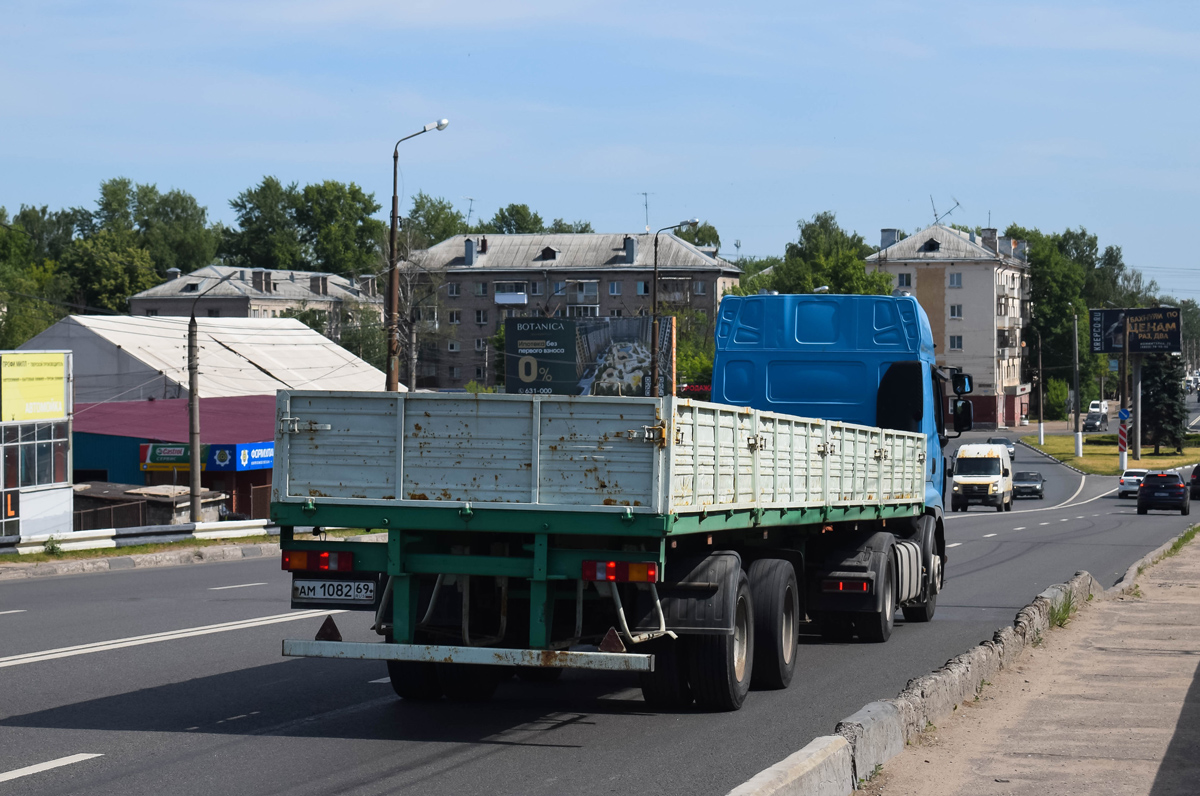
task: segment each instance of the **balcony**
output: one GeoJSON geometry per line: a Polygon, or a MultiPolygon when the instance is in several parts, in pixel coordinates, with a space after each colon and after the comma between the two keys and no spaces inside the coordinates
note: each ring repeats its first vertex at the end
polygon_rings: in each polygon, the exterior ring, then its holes
{"type": "Polygon", "coordinates": [[[1011,315],[1006,315],[1004,316],[998,316],[996,322],[997,328],[1004,329],[1019,329],[1022,325],[1022,317],[1011,315]]]}
{"type": "Polygon", "coordinates": [[[523,292],[506,292],[504,293],[498,292],[494,294],[495,304],[502,306],[527,306],[527,294],[523,292]]]}

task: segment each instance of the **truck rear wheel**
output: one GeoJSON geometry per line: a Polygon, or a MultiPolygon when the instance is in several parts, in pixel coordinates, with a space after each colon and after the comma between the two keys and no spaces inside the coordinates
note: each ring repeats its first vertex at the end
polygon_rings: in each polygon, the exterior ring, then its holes
{"type": "Polygon", "coordinates": [[[741,707],[748,693],[753,668],[754,646],[754,616],[751,594],[745,572],[739,571],[734,610],[734,632],[730,634],[692,636],[688,640],[688,666],[689,680],[698,706],[711,710],[734,711],[741,707]]]}
{"type": "Polygon", "coordinates": [[[888,641],[894,626],[895,610],[894,565],[891,552],[889,549],[880,584],[882,592],[882,607],[880,612],[856,614],[854,621],[854,625],[861,639],[865,641],[879,643],[888,641]]]}
{"type": "MultiPolygon", "coordinates": [[[[454,701],[467,702],[480,702],[490,700],[500,680],[499,667],[480,665],[449,663],[436,663],[437,678],[447,698],[454,701]]],[[[505,674],[512,675],[506,669],[505,674]]]]}
{"type": "Polygon", "coordinates": [[[788,687],[793,677],[796,665],[799,606],[798,588],[794,568],[790,562],[782,559],[758,559],[750,565],[748,575],[752,595],[755,626],[753,687],[768,689],[782,689],[788,687]]]}
{"type": "Polygon", "coordinates": [[[432,701],[440,699],[443,694],[442,686],[438,678],[435,664],[427,662],[386,660],[391,685],[397,696],[409,701],[432,701]]]}
{"type": "Polygon", "coordinates": [[[672,639],[664,637],[639,645],[637,651],[642,651],[641,647],[655,656],[655,667],[653,672],[643,672],[639,674],[639,680],[644,700],[648,705],[658,708],[681,708],[692,704],[693,697],[681,656],[684,641],[680,639],[672,639]]]}

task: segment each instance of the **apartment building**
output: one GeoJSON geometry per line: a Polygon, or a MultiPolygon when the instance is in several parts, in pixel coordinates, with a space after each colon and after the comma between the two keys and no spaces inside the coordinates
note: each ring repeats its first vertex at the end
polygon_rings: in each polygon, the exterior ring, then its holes
{"type": "MultiPolygon", "coordinates": [[[[654,234],[567,234],[459,235],[412,255],[412,264],[423,276],[431,301],[418,309],[425,333],[419,356],[419,388],[456,388],[472,381],[494,385],[500,364],[489,342],[507,317],[558,317],[569,318],[626,317],[650,313],[654,273],[654,234]]],[[[740,268],[718,257],[714,250],[698,247],[665,232],[658,236],[658,296],[664,314],[688,308],[714,317],[723,292],[739,282],[740,268]]]]}
{"type": "Polygon", "coordinates": [[[972,395],[976,424],[984,428],[1015,426],[1028,414],[1030,384],[1022,382],[1022,330],[1031,313],[1031,282],[1024,241],[997,235],[997,229],[983,229],[981,236],[937,224],[902,238],[899,229],[882,229],[880,250],[866,259],[868,267],[891,274],[895,291],[914,295],[928,315],[936,347],[937,364],[959,368],[975,377],[975,389],[972,395]]]}
{"type": "Polygon", "coordinates": [[[284,318],[286,311],[315,310],[326,314],[334,322],[327,331],[332,339],[338,339],[337,324],[342,306],[351,302],[370,307],[383,319],[383,297],[375,275],[349,278],[333,274],[304,271],[238,268],[211,264],[184,275],[176,268],[168,269],[168,281],[129,297],[130,314],[136,316],[190,316],[194,305],[196,317],[225,318],[284,318]],[[217,286],[217,281],[231,273],[233,277],[217,286]]]}

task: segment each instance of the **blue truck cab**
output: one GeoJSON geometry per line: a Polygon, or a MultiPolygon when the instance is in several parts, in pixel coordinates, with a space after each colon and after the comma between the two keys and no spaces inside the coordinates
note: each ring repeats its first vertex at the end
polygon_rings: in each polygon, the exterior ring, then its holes
{"type": "MultiPolygon", "coordinates": [[[[909,296],[788,294],[724,297],[720,305],[715,333],[712,400],[757,409],[925,434],[926,438],[924,516],[910,535],[906,529],[855,526],[848,542],[810,557],[811,582],[852,567],[847,563],[866,552],[873,556],[872,573],[878,575],[905,537],[921,549],[921,578],[932,583],[922,589],[921,599],[905,610],[906,616],[932,615],[933,597],[940,588],[945,560],[944,519],[947,461],[942,451],[949,438],[971,427],[971,404],[960,397],[970,391],[970,376],[939,370],[929,319],[915,298],[909,296]],[[946,431],[950,386],[955,394],[951,432],[946,431]]],[[[827,624],[838,629],[846,603],[835,604],[817,590],[809,595],[814,614],[826,613],[827,624]]],[[[851,607],[858,612],[881,611],[878,601],[851,607]]]]}

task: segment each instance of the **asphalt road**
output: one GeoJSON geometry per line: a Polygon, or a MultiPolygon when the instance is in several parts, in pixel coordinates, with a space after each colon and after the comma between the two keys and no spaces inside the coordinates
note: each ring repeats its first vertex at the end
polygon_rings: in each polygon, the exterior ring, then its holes
{"type": "MultiPolygon", "coordinates": [[[[802,638],[801,670],[787,692],[753,692],[740,713],[648,712],[631,676],[569,672],[554,685],[504,684],[487,705],[410,704],[394,698],[381,663],[280,658],[280,638],[313,636],[323,616],[288,611],[288,578],[271,559],[0,583],[0,792],[23,794],[315,794],[435,793],[458,794],[664,793],[719,795],[794,751],[872,699],[894,696],[908,682],[987,637],[1041,590],[1086,568],[1109,586],[1138,558],[1186,528],[1186,518],[1164,512],[1136,517],[1133,502],[1112,497],[1116,479],[1079,475],[1019,447],[1015,468],[1040,470],[1049,480],[1046,500],[1020,500],[1011,513],[976,507],[948,518],[948,581],[931,624],[899,625],[888,644],[824,643],[812,634],[802,638]],[[52,762],[60,765],[5,781],[11,773],[52,762]]],[[[367,613],[337,615],[344,637],[370,640],[367,613]]]]}

